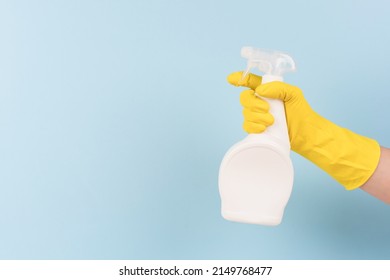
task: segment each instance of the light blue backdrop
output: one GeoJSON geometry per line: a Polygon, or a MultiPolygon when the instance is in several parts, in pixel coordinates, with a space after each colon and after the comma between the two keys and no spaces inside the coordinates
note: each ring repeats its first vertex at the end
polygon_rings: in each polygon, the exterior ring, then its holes
{"type": "Polygon", "coordinates": [[[390,6],[387,1],[137,1],[0,1],[0,259],[390,259],[390,207],[360,191],[347,192],[313,164],[293,153],[296,180],[294,189],[281,226],[265,227],[227,222],[221,218],[217,178],[220,161],[228,148],[244,137],[238,88],[227,85],[226,77],[230,72],[241,70],[246,64],[239,54],[241,47],[247,45],[287,51],[296,59],[298,71],[286,77],[286,81],[300,86],[314,109],[334,122],[377,140],[384,146],[390,146],[389,112],[390,6]]]}

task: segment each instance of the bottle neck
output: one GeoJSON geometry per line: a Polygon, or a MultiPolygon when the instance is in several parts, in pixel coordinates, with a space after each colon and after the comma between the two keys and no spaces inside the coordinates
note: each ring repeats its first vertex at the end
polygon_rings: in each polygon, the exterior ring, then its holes
{"type": "Polygon", "coordinates": [[[282,76],[278,76],[269,74],[265,74],[262,78],[262,82],[263,84],[266,83],[276,81],[283,81],[283,77],[282,76]]]}

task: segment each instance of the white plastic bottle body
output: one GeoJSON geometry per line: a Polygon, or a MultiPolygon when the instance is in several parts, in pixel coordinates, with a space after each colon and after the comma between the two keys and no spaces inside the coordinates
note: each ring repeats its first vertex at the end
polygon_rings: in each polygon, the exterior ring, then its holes
{"type": "MultiPolygon", "coordinates": [[[[219,178],[219,188],[221,199],[221,213],[224,218],[231,221],[264,225],[278,225],[282,220],[285,208],[290,197],[292,189],[294,176],[293,167],[290,157],[290,145],[284,109],[284,103],[279,100],[267,100],[270,104],[270,110],[275,120],[274,124],[268,128],[264,133],[258,134],[249,134],[245,139],[231,147],[225,155],[220,167],[219,178]]],[[[281,77],[268,76],[266,74],[263,78],[263,83],[277,80],[282,81],[281,77]]]]}

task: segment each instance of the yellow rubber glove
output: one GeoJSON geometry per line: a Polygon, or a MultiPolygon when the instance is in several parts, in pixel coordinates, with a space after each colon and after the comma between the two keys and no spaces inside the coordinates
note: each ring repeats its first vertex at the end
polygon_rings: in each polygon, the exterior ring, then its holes
{"type": "Polygon", "coordinates": [[[232,85],[250,87],[241,93],[240,100],[243,107],[244,121],[243,129],[249,133],[261,133],[274,121],[269,111],[269,104],[263,99],[259,98],[255,94],[262,97],[284,100],[289,136],[292,150],[298,153],[313,162],[340,183],[348,190],[356,189],[365,183],[374,172],[379,162],[380,154],[380,146],[375,140],[362,136],[339,126],[322,117],[313,110],[305,99],[301,90],[297,87],[281,82],[272,82],[261,85],[261,77],[251,74],[241,81],[242,72],[235,72],[228,76],[228,80],[232,85]]]}

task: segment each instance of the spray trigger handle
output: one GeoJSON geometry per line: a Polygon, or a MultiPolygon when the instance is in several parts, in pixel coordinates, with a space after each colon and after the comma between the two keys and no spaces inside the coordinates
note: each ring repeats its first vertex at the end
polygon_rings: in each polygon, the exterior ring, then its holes
{"type": "Polygon", "coordinates": [[[253,68],[257,68],[266,75],[274,76],[282,78],[284,73],[291,72],[295,72],[296,68],[294,60],[287,54],[277,51],[272,51],[250,47],[243,47],[241,50],[241,56],[247,59],[247,67],[242,76],[241,80],[243,80],[253,68]]]}

